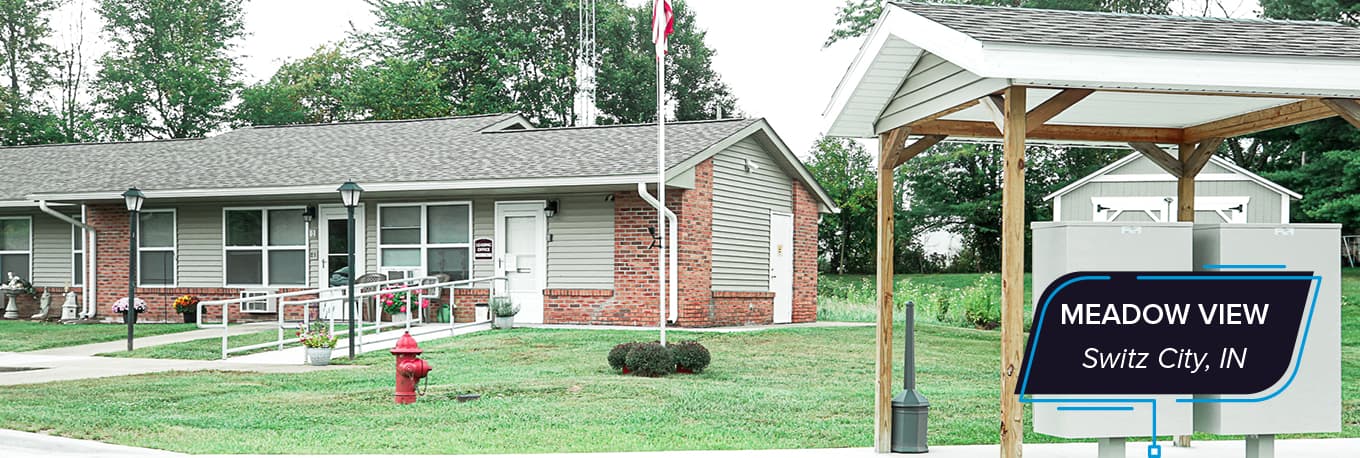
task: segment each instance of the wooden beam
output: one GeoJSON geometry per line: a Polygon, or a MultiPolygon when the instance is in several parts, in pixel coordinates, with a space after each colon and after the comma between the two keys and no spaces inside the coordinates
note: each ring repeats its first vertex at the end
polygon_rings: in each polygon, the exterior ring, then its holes
{"type": "MultiPolygon", "coordinates": [[[[895,199],[893,168],[886,162],[881,162],[878,168],[876,282],[878,309],[875,335],[876,361],[874,428],[875,452],[880,453],[889,453],[891,449],[891,424],[892,370],[893,256],[895,199]]],[[[880,135],[880,147],[883,151],[896,149],[899,144],[893,133],[903,128],[880,135]]]]}
{"type": "Polygon", "coordinates": [[[906,126],[902,126],[893,129],[885,133],[880,136],[879,164],[894,164],[898,163],[896,158],[900,154],[904,147],[905,142],[911,132],[910,128],[906,126]]]}
{"type": "Polygon", "coordinates": [[[1223,138],[1210,138],[1202,141],[1191,150],[1187,158],[1183,152],[1181,161],[1184,174],[1192,178],[1198,175],[1225,139],[1223,138]]]}
{"type": "MultiPolygon", "coordinates": [[[[1027,139],[1130,143],[1131,142],[1144,142],[1168,144],[1179,144],[1182,139],[1182,129],[1174,128],[1152,128],[1109,126],[1051,125],[1040,126],[1027,134],[1027,139]]],[[[993,123],[972,121],[936,120],[911,124],[911,133],[919,135],[947,135],[953,137],[995,139],[1001,139],[993,123]]]]}
{"type": "Polygon", "coordinates": [[[1182,141],[1186,143],[1199,143],[1206,139],[1217,137],[1234,137],[1336,116],[1336,112],[1319,100],[1309,99],[1253,112],[1185,128],[1182,141]]]}
{"type": "Polygon", "coordinates": [[[1360,128],[1360,101],[1352,99],[1322,99],[1321,103],[1327,107],[1357,128],[1360,128]]]}
{"type": "MultiPolygon", "coordinates": [[[[1177,202],[1178,208],[1177,217],[1177,221],[1182,222],[1193,222],[1195,218],[1195,178],[1196,174],[1183,174],[1178,176],[1177,185],[1177,202]]],[[[1196,147],[1195,143],[1185,143],[1179,145],[1180,154],[1182,162],[1187,159],[1192,154],[1196,147]]]]}
{"type": "Polygon", "coordinates": [[[1027,129],[1032,132],[1069,108],[1096,91],[1088,89],[1065,89],[1029,111],[1026,117],[1027,129]]]}
{"type": "Polygon", "coordinates": [[[1024,161],[1027,126],[1025,88],[1013,86],[1005,90],[1005,117],[1001,240],[1002,244],[1001,388],[1000,457],[1005,458],[1021,458],[1022,452],[1024,410],[1015,391],[1017,385],[1023,350],[1023,318],[1026,307],[1024,300],[1024,232],[1025,208],[1024,161]]]}
{"type": "Polygon", "coordinates": [[[1179,178],[1184,175],[1181,161],[1155,144],[1146,142],[1132,142],[1128,144],[1135,150],[1141,153],[1161,168],[1173,176],[1179,178]]]}
{"type": "Polygon", "coordinates": [[[1004,107],[1005,103],[1003,97],[999,95],[990,95],[978,99],[978,104],[990,113],[998,134],[1004,133],[1004,107]]]}
{"type": "Polygon", "coordinates": [[[927,149],[948,137],[941,135],[928,135],[921,138],[902,149],[896,155],[889,167],[894,169],[927,149]]]}

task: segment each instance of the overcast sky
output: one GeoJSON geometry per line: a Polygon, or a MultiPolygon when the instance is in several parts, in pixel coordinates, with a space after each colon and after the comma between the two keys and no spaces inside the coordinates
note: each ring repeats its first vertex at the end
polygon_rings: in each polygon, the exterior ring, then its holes
{"type": "MultiPolygon", "coordinates": [[[[713,65],[737,96],[739,108],[750,117],[766,117],[792,150],[804,156],[824,129],[821,114],[840,77],[858,49],[860,40],[848,40],[823,50],[822,44],[834,24],[836,8],[845,0],[687,0],[687,6],[696,14],[699,25],[707,31],[707,43],[717,52],[713,65]]],[[[282,62],[308,55],[319,45],[343,39],[351,29],[370,30],[375,20],[364,0],[248,0],[245,5],[245,27],[248,34],[239,48],[247,81],[254,82],[270,77],[282,62]]],[[[108,48],[99,37],[97,14],[87,12],[85,56],[95,58],[108,48]]],[[[58,14],[54,26],[59,35],[70,36],[68,29],[80,4],[92,10],[95,0],[75,0],[58,14]]],[[[1246,17],[1255,16],[1256,0],[1221,0],[1230,16],[1246,17]]],[[[1190,14],[1202,14],[1204,0],[1177,0],[1178,8],[1190,14]]],[[[1222,16],[1221,8],[1215,5],[1209,15],[1222,16]]],[[[628,0],[632,4],[644,3],[648,0],[628,0]]]]}

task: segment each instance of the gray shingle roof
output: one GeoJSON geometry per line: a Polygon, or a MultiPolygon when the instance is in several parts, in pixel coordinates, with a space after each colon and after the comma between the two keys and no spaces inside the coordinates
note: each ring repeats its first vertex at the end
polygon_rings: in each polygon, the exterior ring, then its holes
{"type": "MultiPolygon", "coordinates": [[[[21,200],[26,194],[109,191],[119,191],[134,185],[148,190],[325,185],[351,179],[357,182],[405,182],[519,178],[578,177],[648,174],[656,173],[656,125],[631,125],[572,128],[483,131],[487,127],[515,116],[503,114],[432,119],[246,128],[203,139],[0,148],[0,200],[21,200]]],[[[674,166],[758,121],[738,118],[731,120],[667,123],[667,167],[674,166]]]]}
{"type": "Polygon", "coordinates": [[[963,33],[980,41],[1024,44],[1171,51],[1212,52],[1217,53],[1320,57],[1360,58],[1360,29],[1327,22],[1232,19],[1086,12],[905,2],[893,2],[896,6],[963,33]]]}

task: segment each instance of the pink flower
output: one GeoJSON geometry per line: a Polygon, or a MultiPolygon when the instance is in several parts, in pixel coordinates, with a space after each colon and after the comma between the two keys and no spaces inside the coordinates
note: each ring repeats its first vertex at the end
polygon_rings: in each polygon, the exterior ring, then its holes
{"type": "Polygon", "coordinates": [[[404,313],[407,312],[407,308],[405,306],[401,306],[403,307],[400,307],[400,312],[404,313]]]}
{"type": "Polygon", "coordinates": [[[386,302],[387,305],[393,305],[393,301],[390,299],[389,298],[386,302]]]}

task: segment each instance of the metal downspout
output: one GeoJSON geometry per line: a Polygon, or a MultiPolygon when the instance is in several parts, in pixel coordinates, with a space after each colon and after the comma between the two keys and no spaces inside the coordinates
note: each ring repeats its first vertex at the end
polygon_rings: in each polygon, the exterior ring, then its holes
{"type": "Polygon", "coordinates": [[[668,259],[669,268],[668,279],[669,300],[667,305],[668,309],[668,321],[676,322],[678,313],[678,291],[677,230],[678,223],[676,215],[668,208],[664,207],[646,190],[647,182],[638,182],[637,186],[640,197],[655,208],[664,209],[667,219],[670,223],[668,229],[668,236],[671,242],[669,247],[662,247],[669,250],[668,259]]]}
{"type": "MultiPolygon", "coordinates": [[[[92,241],[82,239],[82,245],[85,249],[85,264],[81,267],[87,269],[84,276],[84,292],[82,300],[82,312],[77,316],[84,317],[87,313],[92,317],[94,308],[91,302],[94,295],[95,284],[94,273],[94,256],[95,248],[92,241]]],[[[97,232],[94,228],[84,223],[51,208],[45,200],[37,200],[38,208],[43,212],[67,223],[85,230],[92,234],[97,232]]],[[[82,204],[82,215],[85,209],[82,204]]],[[[93,239],[97,237],[89,237],[93,239]]]]}

